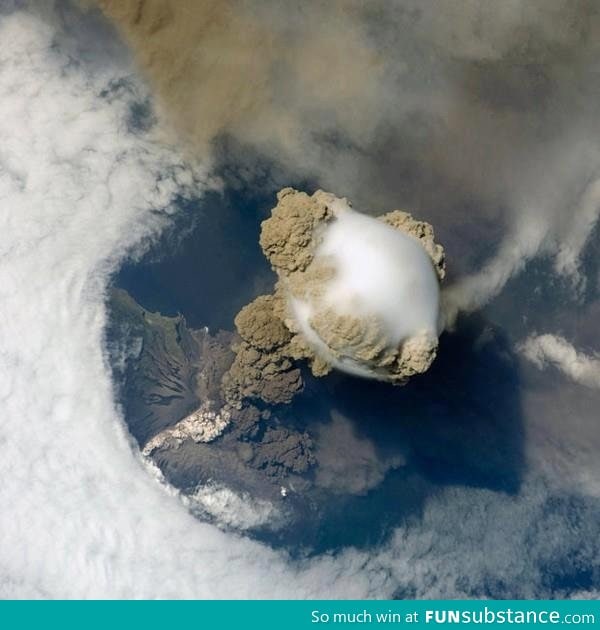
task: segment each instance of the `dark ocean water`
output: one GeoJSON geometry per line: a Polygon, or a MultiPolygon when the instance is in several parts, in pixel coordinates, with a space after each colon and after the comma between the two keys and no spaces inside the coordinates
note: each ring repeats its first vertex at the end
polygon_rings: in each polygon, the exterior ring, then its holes
{"type": "Polygon", "coordinates": [[[273,200],[272,195],[248,200],[242,192],[229,191],[223,195],[211,193],[202,199],[189,201],[170,227],[139,264],[125,264],[115,279],[116,285],[126,290],[147,309],[167,315],[183,314],[191,327],[232,328],[234,317],[240,309],[262,291],[270,291],[274,277],[258,243],[261,221],[268,216],[273,200]]]}

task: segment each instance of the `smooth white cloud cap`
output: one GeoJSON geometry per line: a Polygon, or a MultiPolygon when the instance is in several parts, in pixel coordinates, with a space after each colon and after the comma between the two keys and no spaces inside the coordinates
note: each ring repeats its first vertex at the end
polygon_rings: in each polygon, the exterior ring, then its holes
{"type": "MultiPolygon", "coordinates": [[[[334,279],[328,283],[321,303],[333,308],[338,314],[364,317],[375,316],[385,328],[390,347],[396,347],[414,336],[426,334],[436,338],[439,313],[439,282],[430,257],[417,239],[392,227],[373,217],[352,210],[345,200],[335,200],[332,206],[336,218],[326,225],[322,234],[322,241],[316,251],[315,261],[333,262],[336,272],[334,279]]],[[[296,318],[305,337],[325,359],[339,369],[363,376],[375,376],[368,367],[345,357],[341,360],[334,356],[309,324],[314,311],[311,304],[293,299],[292,304],[296,318]]]]}

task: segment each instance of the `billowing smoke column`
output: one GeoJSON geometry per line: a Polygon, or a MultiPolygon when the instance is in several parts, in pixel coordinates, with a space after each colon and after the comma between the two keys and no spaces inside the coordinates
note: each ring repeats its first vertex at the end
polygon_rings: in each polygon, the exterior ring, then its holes
{"type": "Polygon", "coordinates": [[[445,273],[444,250],[434,240],[433,229],[428,223],[414,220],[410,214],[397,210],[376,218],[355,212],[346,200],[319,190],[312,196],[287,188],[281,191],[271,217],[262,223],[260,244],[278,277],[274,295],[260,297],[242,310],[236,319],[236,326],[243,341],[236,348],[236,359],[224,382],[225,398],[232,404],[246,397],[265,398],[265,385],[269,393],[268,402],[285,402],[303,385],[294,361],[307,358],[316,377],[325,374],[333,367],[355,375],[401,384],[414,375],[425,372],[435,358],[438,344],[439,284],[445,273]]]}

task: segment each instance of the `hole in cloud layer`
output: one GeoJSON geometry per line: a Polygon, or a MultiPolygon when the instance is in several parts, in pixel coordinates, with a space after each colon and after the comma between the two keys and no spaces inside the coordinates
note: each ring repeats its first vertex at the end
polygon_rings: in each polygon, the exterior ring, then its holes
{"type": "MultiPolygon", "coordinates": [[[[555,299],[552,271],[530,276],[525,262],[543,251],[547,269],[565,272],[589,276],[594,267],[582,257],[598,214],[594,206],[598,161],[593,66],[596,18],[588,2],[531,2],[521,12],[505,2],[487,11],[467,1],[438,15],[432,3],[407,1],[395,6],[376,3],[355,23],[353,11],[344,13],[357,42],[367,41],[356,67],[373,63],[375,85],[345,82],[360,111],[335,120],[336,83],[307,105],[298,97],[324,85],[314,63],[302,67],[301,35],[317,21],[313,55],[331,54],[331,4],[315,15],[294,14],[291,26],[274,3],[262,3],[260,16],[294,39],[294,73],[279,73],[279,114],[291,112],[270,129],[268,109],[247,129],[245,113],[219,129],[223,153],[215,153],[215,173],[236,175],[236,188],[217,200],[206,162],[185,161],[153,111],[155,101],[137,75],[121,42],[95,11],[82,13],[67,3],[8,3],[0,13],[0,93],[4,110],[0,122],[0,291],[2,298],[0,398],[3,402],[0,546],[0,593],[6,597],[363,597],[566,596],[598,590],[600,496],[598,391],[545,374],[515,358],[515,343],[531,333],[527,322],[545,308],[554,323],[573,318],[574,302],[555,299]],[[376,211],[400,205],[433,222],[454,263],[456,312],[486,303],[521,269],[524,286],[508,283],[502,296],[511,308],[489,305],[481,314],[457,319],[455,332],[443,334],[440,358],[429,373],[399,390],[338,375],[310,385],[296,403],[277,415],[276,436],[266,414],[258,423],[264,446],[251,456],[268,470],[281,435],[303,457],[313,438],[326,477],[308,471],[331,512],[303,499],[303,486],[262,497],[260,477],[247,477],[233,497],[232,476],[210,444],[188,444],[158,462],[163,472],[143,461],[122,422],[122,413],[140,443],[194,406],[182,368],[168,390],[130,406],[120,390],[135,362],[152,344],[139,343],[139,329],[119,328],[112,275],[145,307],[145,331],[167,330],[182,358],[168,368],[185,367],[189,328],[228,328],[239,307],[273,281],[256,245],[259,217],[264,217],[274,189],[292,173],[294,180],[307,178],[376,211]],[[355,462],[330,457],[332,426],[357,453],[359,473],[341,495],[331,476],[355,462]],[[308,528],[284,513],[282,528],[268,529],[271,504],[305,516],[308,528]],[[198,487],[198,453],[203,453],[214,478],[213,495],[198,487]],[[153,309],[175,317],[152,328],[147,325],[153,309]],[[164,479],[200,493],[195,505],[164,479]],[[515,71],[515,55],[531,59],[528,68],[515,71]],[[393,78],[383,92],[375,88],[380,75],[393,78]],[[218,523],[225,531],[190,515],[191,510],[218,523]],[[316,127],[298,134],[305,121],[313,119],[316,127]],[[235,532],[255,527],[254,540],[235,532]],[[251,186],[262,183],[257,203],[251,186]],[[498,99],[500,86],[513,98],[498,99]]],[[[597,353],[598,284],[589,280],[577,322],[586,350],[597,353]]],[[[189,114],[202,94],[196,86],[192,98],[183,98],[189,114]]],[[[538,333],[576,333],[536,323],[538,333]]],[[[249,457],[244,443],[235,461],[249,457]]]]}
{"type": "MultiPolygon", "coordinates": [[[[309,549],[315,559],[325,550],[341,553],[350,544],[368,553],[374,563],[382,562],[392,570],[392,591],[398,595],[526,596],[535,593],[569,593],[581,587],[598,546],[583,541],[584,530],[592,528],[597,508],[596,498],[569,499],[574,490],[556,487],[554,477],[530,469],[532,450],[525,437],[532,414],[542,424],[546,417],[539,407],[523,409],[521,367],[510,335],[483,315],[460,318],[456,332],[442,334],[440,354],[428,373],[397,389],[336,374],[323,381],[307,380],[307,390],[277,417],[286,425],[310,431],[316,446],[315,490],[302,487],[299,497],[291,493],[279,504],[289,511],[287,521],[276,529],[258,529],[252,535],[297,556],[298,548],[309,549]],[[582,557],[579,568],[570,567],[568,556],[576,550],[582,557]],[[559,548],[553,535],[541,536],[547,526],[564,536],[559,548]],[[347,485],[335,487],[335,478],[347,467],[347,485]],[[498,545],[498,553],[484,553],[492,545],[498,545]],[[572,518],[578,518],[581,525],[573,529],[572,518]],[[531,535],[541,537],[532,548],[531,535]],[[328,453],[342,439],[342,448],[328,453]],[[554,552],[561,560],[550,561],[554,552]]],[[[235,234],[227,232],[217,237],[203,228],[200,220],[182,245],[171,247],[167,236],[141,262],[126,266],[125,278],[142,277],[151,283],[169,270],[190,273],[188,251],[228,250],[233,267],[246,263],[246,276],[237,278],[242,292],[247,278],[261,277],[265,272],[261,256],[248,254],[242,247],[250,237],[255,238],[255,223],[235,234]]],[[[210,474],[235,488],[258,491],[244,471],[241,479],[215,464],[201,466],[201,460],[210,461],[210,445],[195,448],[190,445],[177,453],[163,455],[159,462],[168,478],[185,488],[202,482],[210,474]]],[[[171,307],[202,326],[198,313],[222,312],[235,299],[237,287],[225,282],[198,311],[186,296],[179,297],[166,286],[161,299],[172,300],[171,307]]],[[[245,211],[260,220],[273,202],[244,189],[245,211]]],[[[518,334],[521,312],[510,318],[491,309],[491,314],[518,334]]],[[[540,441],[534,449],[550,461],[558,460],[554,448],[540,441]]],[[[195,268],[198,286],[210,281],[211,269],[195,268]]],[[[235,308],[230,308],[229,320],[221,320],[230,328],[235,308]]],[[[558,435],[564,432],[551,420],[558,435]]],[[[138,296],[144,298],[143,282],[138,296]]]]}
{"type": "MultiPolygon", "coordinates": [[[[387,536],[393,527],[425,501],[436,485],[456,484],[488,488],[513,494],[519,491],[524,465],[519,368],[512,355],[513,351],[499,328],[488,324],[480,316],[465,319],[456,333],[442,336],[440,353],[429,372],[400,389],[333,375],[322,384],[309,379],[306,392],[288,408],[276,411],[286,425],[308,431],[314,436],[317,460],[330,438],[336,443],[341,439],[332,432],[336,412],[343,414],[345,431],[355,432],[360,452],[372,454],[373,462],[364,464],[361,483],[358,479],[347,495],[373,493],[366,499],[340,499],[302,487],[289,535],[266,536],[272,542],[283,541],[288,547],[299,543],[298,536],[304,536],[303,544],[341,547],[387,536]],[[361,511],[352,504],[371,504],[366,522],[359,527],[353,526],[361,511]],[[307,513],[303,498],[320,504],[318,512],[307,513]],[[375,489],[383,482],[388,471],[393,478],[379,492],[375,489]],[[335,544],[326,532],[338,532],[335,544]],[[347,527],[340,529],[337,519],[341,516],[347,527]],[[390,494],[400,497],[389,506],[390,494]]],[[[253,263],[240,246],[252,236],[252,231],[238,234],[239,246],[231,242],[232,234],[208,233],[201,221],[182,246],[172,247],[166,235],[141,263],[127,264],[117,279],[125,278],[134,297],[143,301],[147,286],[141,281],[138,294],[130,278],[142,278],[151,285],[167,272],[193,275],[199,286],[213,274],[209,268],[189,268],[189,252],[201,251],[207,256],[228,247],[233,268],[245,261],[247,276],[238,279],[242,291],[248,277],[261,276],[264,264],[258,256],[253,263]]],[[[131,362],[136,370],[120,376],[125,417],[142,445],[150,435],[187,413],[178,406],[185,402],[184,390],[191,398],[190,409],[202,403],[191,384],[177,393],[177,402],[166,396],[159,401],[147,398],[148,388],[139,383],[140,362],[131,362]]],[[[225,470],[222,451],[215,447],[189,444],[172,453],[163,453],[158,460],[168,478],[181,487],[193,487],[212,478],[244,490],[252,487],[252,471],[240,466],[237,471],[225,470]]],[[[222,311],[237,297],[226,282],[207,304],[202,302],[200,313],[222,311]]],[[[194,304],[186,299],[178,301],[176,286],[170,294],[166,288],[161,297],[185,315],[185,322],[199,319],[194,304]]],[[[316,486],[335,487],[326,466],[315,468],[316,486]]],[[[351,448],[339,454],[339,467],[355,468],[351,448]]],[[[257,199],[251,213],[262,217],[262,199],[257,199]]],[[[121,298],[114,298],[112,303],[116,306],[121,298]]],[[[227,325],[231,329],[233,312],[227,325]]]]}

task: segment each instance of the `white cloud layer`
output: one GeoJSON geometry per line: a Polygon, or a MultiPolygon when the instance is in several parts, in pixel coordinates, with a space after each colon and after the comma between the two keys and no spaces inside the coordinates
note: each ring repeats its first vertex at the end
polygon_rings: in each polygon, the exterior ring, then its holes
{"type": "Polygon", "coordinates": [[[570,343],[562,337],[550,334],[532,335],[519,345],[519,349],[522,355],[532,362],[540,369],[544,369],[549,366],[554,366],[573,381],[587,387],[600,389],[600,356],[596,354],[589,355],[579,351],[570,343]]]}
{"type": "Polygon", "coordinates": [[[264,527],[276,528],[277,524],[283,519],[276,506],[271,502],[253,498],[245,492],[242,496],[226,487],[212,484],[207,484],[196,489],[194,493],[188,497],[192,511],[202,517],[208,516],[214,518],[217,523],[243,531],[253,528],[264,527]]]}
{"type": "Polygon", "coordinates": [[[26,597],[214,597],[332,595],[362,596],[378,586],[359,571],[365,562],[356,556],[341,565],[327,557],[302,569],[289,565],[284,556],[193,519],[176,496],[167,495],[136,459],[117,412],[101,341],[105,322],[104,291],[111,271],[127,250],[164,225],[164,213],[176,194],[203,186],[168,148],[145,136],[129,132],[125,123],[131,94],[123,87],[101,97],[109,79],[125,78],[115,67],[96,70],[78,65],[56,45],[54,28],[32,15],[19,11],[0,17],[0,137],[0,293],[2,304],[0,334],[0,395],[3,419],[0,428],[2,487],[0,491],[0,595],[26,597]]]}
{"type": "MultiPolygon", "coordinates": [[[[175,194],[200,193],[208,183],[206,175],[196,169],[195,175],[154,135],[128,129],[126,122],[137,89],[123,66],[109,55],[100,62],[69,54],[64,47],[76,44],[58,36],[52,21],[20,10],[0,16],[0,295],[0,399],[2,403],[0,475],[0,597],[387,597],[396,592],[410,596],[463,596],[496,585],[512,596],[519,587],[524,595],[551,593],[542,573],[547,564],[576,556],[582,566],[598,566],[597,506],[567,504],[548,510],[548,487],[527,480],[519,497],[469,488],[440,489],[424,506],[422,518],[398,529],[390,543],[366,552],[353,550],[292,562],[286,555],[192,518],[178,494],[149,474],[127,436],[115,402],[107,364],[102,348],[106,315],[104,297],[110,274],[129,251],[160,230],[175,194]]],[[[512,262],[520,260],[519,252],[506,254],[512,262]]]]}

